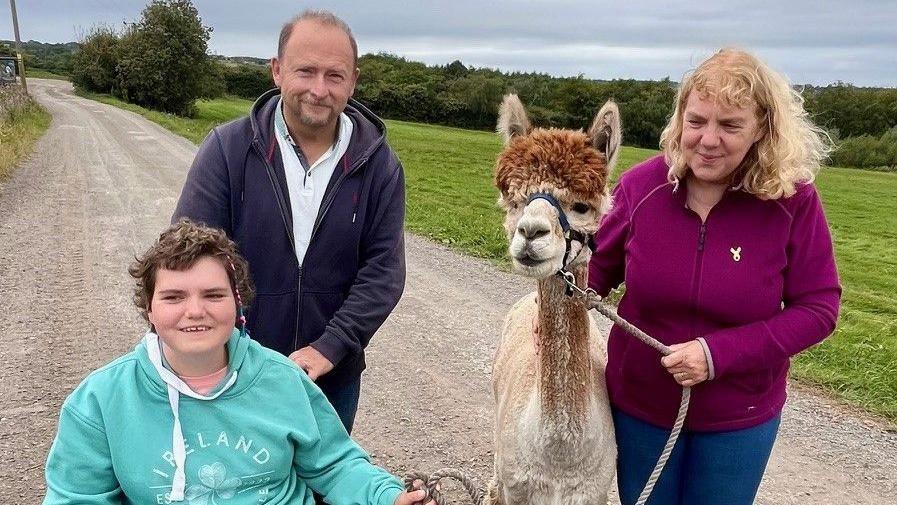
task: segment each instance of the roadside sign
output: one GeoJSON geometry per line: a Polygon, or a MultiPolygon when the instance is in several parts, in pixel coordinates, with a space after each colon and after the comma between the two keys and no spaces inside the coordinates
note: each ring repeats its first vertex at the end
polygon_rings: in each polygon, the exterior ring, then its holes
{"type": "Polygon", "coordinates": [[[17,67],[17,62],[15,57],[0,57],[0,84],[12,83],[16,83],[17,67]]]}

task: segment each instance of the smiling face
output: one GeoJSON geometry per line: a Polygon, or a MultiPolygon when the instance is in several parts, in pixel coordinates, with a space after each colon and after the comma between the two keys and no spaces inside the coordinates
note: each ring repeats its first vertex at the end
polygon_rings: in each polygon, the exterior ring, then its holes
{"type": "Polygon", "coordinates": [[[304,20],[296,23],[283,49],[283,54],[272,60],[272,74],[276,85],[281,90],[285,116],[289,127],[314,131],[335,128],[337,120],[353,93],[358,74],[353,49],[348,35],[338,27],[327,25],[315,20],[304,20]]]}
{"type": "Polygon", "coordinates": [[[215,372],[226,364],[226,353],[225,348],[235,324],[236,305],[227,271],[220,261],[210,256],[203,256],[189,268],[183,271],[160,269],[156,272],[154,289],[147,316],[161,339],[165,356],[177,374],[198,375],[215,372]]]}
{"type": "Polygon", "coordinates": [[[732,185],[733,177],[749,150],[762,136],[757,119],[756,106],[737,107],[725,104],[694,91],[689,96],[684,108],[681,141],[682,152],[686,164],[695,178],[702,182],[721,185],[732,185]]]}

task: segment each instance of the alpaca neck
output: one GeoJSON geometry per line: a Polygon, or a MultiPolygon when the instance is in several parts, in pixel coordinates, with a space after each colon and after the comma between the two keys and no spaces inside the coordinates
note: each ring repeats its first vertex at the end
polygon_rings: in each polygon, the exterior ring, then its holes
{"type": "MultiPolygon", "coordinates": [[[[539,341],[539,375],[543,420],[566,432],[581,430],[584,423],[590,388],[593,380],[592,376],[589,340],[589,318],[584,299],[566,296],[564,280],[554,275],[539,281],[539,322],[540,326],[539,341]]],[[[571,269],[579,286],[585,286],[587,272],[584,264],[571,269]]]]}

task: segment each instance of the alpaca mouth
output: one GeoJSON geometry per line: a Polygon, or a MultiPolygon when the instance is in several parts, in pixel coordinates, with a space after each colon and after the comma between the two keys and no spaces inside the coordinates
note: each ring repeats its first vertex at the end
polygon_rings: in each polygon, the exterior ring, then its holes
{"type": "Polygon", "coordinates": [[[542,259],[534,258],[526,254],[522,256],[515,256],[514,259],[523,266],[532,267],[543,263],[547,260],[542,259]]]}

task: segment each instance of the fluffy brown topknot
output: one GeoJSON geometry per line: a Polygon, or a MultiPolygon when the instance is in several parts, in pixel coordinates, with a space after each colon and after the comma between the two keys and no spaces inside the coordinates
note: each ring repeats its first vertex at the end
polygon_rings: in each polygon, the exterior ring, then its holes
{"type": "Polygon", "coordinates": [[[590,139],[584,132],[558,129],[539,129],[532,130],[529,134],[513,137],[499,156],[496,165],[495,182],[505,200],[516,201],[524,199],[531,193],[548,189],[557,190],[556,196],[567,195],[573,200],[597,204],[605,194],[607,182],[607,164],[605,156],[592,146],[590,139]]]}

